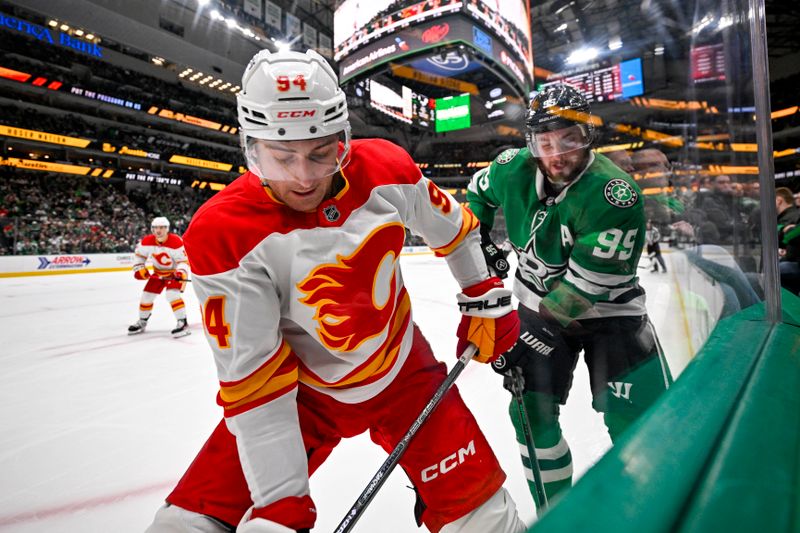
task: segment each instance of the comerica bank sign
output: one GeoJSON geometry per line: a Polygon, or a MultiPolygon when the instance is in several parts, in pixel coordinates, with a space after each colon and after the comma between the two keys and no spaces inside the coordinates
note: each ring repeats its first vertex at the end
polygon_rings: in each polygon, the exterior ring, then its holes
{"type": "Polygon", "coordinates": [[[60,31],[56,32],[52,31],[48,28],[15,18],[4,13],[0,12],[0,28],[14,30],[17,32],[29,35],[39,41],[70,48],[79,52],[99,58],[103,58],[103,51],[101,47],[93,43],[87,42],[60,31]]]}

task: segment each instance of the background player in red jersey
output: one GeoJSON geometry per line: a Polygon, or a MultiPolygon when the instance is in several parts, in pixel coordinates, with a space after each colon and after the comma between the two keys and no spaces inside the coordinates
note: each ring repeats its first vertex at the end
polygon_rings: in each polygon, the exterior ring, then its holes
{"type": "MultiPolygon", "coordinates": [[[[184,531],[222,532],[237,526],[240,533],[308,531],[315,523],[316,508],[309,491],[309,478],[342,439],[368,431],[373,441],[387,451],[393,449],[446,376],[445,364],[438,362],[412,318],[410,298],[404,286],[399,261],[407,228],[421,237],[446,262],[463,291],[455,297],[464,316],[457,332],[460,351],[475,343],[479,362],[491,362],[514,345],[520,326],[507,289],[486,270],[475,216],[425,177],[403,149],[379,139],[351,140],[345,96],[331,67],[314,51],[269,53],[266,49],[253,57],[244,74],[238,105],[242,143],[249,170],[199,209],[184,236],[209,343],[214,355],[220,384],[218,400],[225,416],[158,513],[148,533],[184,531]]],[[[431,532],[517,533],[525,529],[503,484],[506,477],[471,413],[453,386],[414,437],[399,463],[411,480],[419,500],[414,514],[431,532]]]]}
{"type": "Polygon", "coordinates": [[[146,281],[139,304],[139,319],[127,329],[130,336],[144,332],[156,298],[166,288],[165,295],[177,319],[176,327],[170,332],[175,338],[190,335],[187,323],[185,305],[181,296],[189,276],[189,267],[181,237],[169,231],[170,223],[166,217],[155,217],[151,224],[152,234],[145,236],[136,247],[133,269],[134,278],[146,281]],[[149,258],[152,262],[153,274],[151,274],[146,265],[149,258]]]}

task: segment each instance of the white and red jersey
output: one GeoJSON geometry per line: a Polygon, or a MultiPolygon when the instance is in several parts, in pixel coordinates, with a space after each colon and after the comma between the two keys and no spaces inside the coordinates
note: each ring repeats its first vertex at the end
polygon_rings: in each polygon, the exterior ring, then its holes
{"type": "Polygon", "coordinates": [[[295,402],[298,381],[339,401],[352,404],[372,399],[394,380],[407,357],[413,338],[411,306],[398,263],[407,229],[422,237],[437,254],[444,257],[462,289],[489,277],[479,245],[477,217],[425,177],[405,151],[388,141],[372,139],[352,141],[350,162],[342,172],[345,182],[339,192],[312,212],[296,212],[281,202],[251,173],[244,174],[198,209],[184,237],[204,320],[206,335],[214,354],[220,383],[218,402],[224,409],[228,427],[236,436],[241,462],[256,508],[283,498],[308,494],[307,468],[295,402]]]}
{"type": "Polygon", "coordinates": [[[169,233],[163,242],[158,242],[154,234],[146,235],[136,246],[133,270],[135,271],[144,267],[149,258],[151,261],[155,275],[162,278],[174,277],[176,270],[181,270],[188,278],[189,266],[184,248],[183,240],[177,234],[169,233]]]}

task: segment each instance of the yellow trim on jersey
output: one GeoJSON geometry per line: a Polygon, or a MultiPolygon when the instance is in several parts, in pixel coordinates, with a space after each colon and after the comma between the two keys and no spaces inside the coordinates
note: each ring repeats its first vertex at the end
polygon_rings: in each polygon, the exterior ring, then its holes
{"type": "Polygon", "coordinates": [[[267,195],[272,200],[276,203],[283,205],[285,205],[284,202],[283,202],[276,197],[271,190],[268,185],[262,185],[262,188],[267,195]]]}
{"type": "Polygon", "coordinates": [[[449,255],[464,239],[468,233],[478,227],[479,222],[476,216],[468,209],[461,205],[462,221],[462,226],[457,236],[448,244],[439,248],[433,248],[433,250],[437,255],[444,256],[449,255]]]}
{"type": "Polygon", "coordinates": [[[350,189],[349,180],[345,174],[343,168],[338,171],[344,180],[345,184],[340,191],[333,197],[337,200],[341,199],[346,193],[350,189]]]}
{"type": "Polygon", "coordinates": [[[279,352],[273,356],[271,361],[237,383],[230,385],[224,385],[221,381],[220,392],[220,397],[229,409],[231,405],[244,400],[251,401],[256,398],[271,393],[285,385],[277,386],[278,379],[273,380],[272,378],[291,353],[291,349],[287,342],[283,342],[279,352]]]}
{"type": "MultiPolygon", "coordinates": [[[[270,379],[259,388],[253,391],[251,396],[247,396],[233,403],[225,402],[223,407],[226,413],[249,403],[255,402],[264,397],[270,395],[298,382],[298,371],[296,365],[293,370],[289,372],[270,379]]],[[[224,399],[222,396],[224,388],[220,388],[220,398],[224,399]]]]}

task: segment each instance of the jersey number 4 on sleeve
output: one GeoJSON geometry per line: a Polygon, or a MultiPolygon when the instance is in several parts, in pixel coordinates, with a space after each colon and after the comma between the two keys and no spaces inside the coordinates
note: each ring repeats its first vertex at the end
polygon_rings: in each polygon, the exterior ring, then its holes
{"type": "Polygon", "coordinates": [[[211,296],[206,300],[203,311],[204,324],[208,335],[215,338],[220,349],[225,349],[230,347],[229,338],[231,333],[230,326],[225,320],[224,314],[225,308],[225,296],[211,296]]]}

